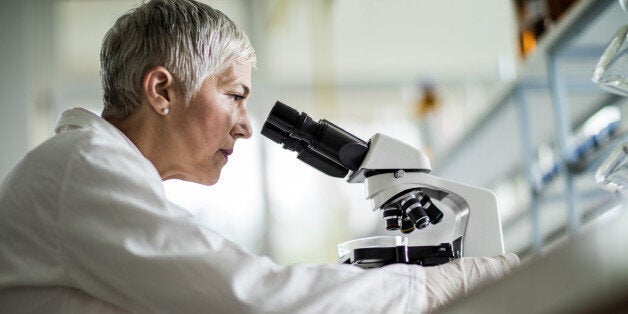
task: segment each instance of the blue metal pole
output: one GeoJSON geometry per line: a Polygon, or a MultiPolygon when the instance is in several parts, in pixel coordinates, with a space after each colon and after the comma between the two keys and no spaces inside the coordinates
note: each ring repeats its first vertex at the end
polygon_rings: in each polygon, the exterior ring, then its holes
{"type": "Polygon", "coordinates": [[[518,111],[518,117],[523,148],[525,173],[528,181],[530,197],[530,203],[529,216],[532,228],[531,232],[532,250],[534,254],[540,253],[543,243],[543,238],[541,232],[541,228],[539,212],[538,189],[538,181],[534,173],[534,149],[531,124],[530,123],[530,115],[528,109],[528,105],[523,84],[515,89],[514,94],[514,99],[515,105],[518,111]]]}
{"type": "Polygon", "coordinates": [[[565,188],[565,199],[567,210],[568,230],[571,235],[576,235],[580,225],[580,216],[575,199],[576,198],[572,173],[568,170],[568,164],[572,159],[572,154],[569,142],[571,135],[571,121],[567,99],[567,95],[564,82],[564,78],[561,74],[558,68],[558,58],[555,50],[551,50],[547,56],[547,61],[549,85],[554,115],[556,138],[556,143],[558,146],[560,158],[560,172],[564,178],[565,188]]]}

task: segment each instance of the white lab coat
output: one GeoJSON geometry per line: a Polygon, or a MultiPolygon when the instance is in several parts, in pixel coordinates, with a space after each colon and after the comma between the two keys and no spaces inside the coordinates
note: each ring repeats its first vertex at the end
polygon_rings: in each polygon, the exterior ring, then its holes
{"type": "Polygon", "coordinates": [[[268,313],[417,313],[426,309],[425,272],[420,266],[396,265],[365,271],[353,266],[336,264],[280,266],[266,257],[254,255],[197,222],[183,209],[167,200],[158,172],[123,133],[103,119],[83,109],[72,109],[64,112],[57,126],[57,134],[26,155],[7,176],[0,187],[0,313],[268,313]]]}

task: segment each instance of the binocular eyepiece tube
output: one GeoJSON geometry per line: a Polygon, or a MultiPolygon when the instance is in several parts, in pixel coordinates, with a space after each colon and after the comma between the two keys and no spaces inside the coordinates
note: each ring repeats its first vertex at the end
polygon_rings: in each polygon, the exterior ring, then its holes
{"type": "Polygon", "coordinates": [[[357,170],[362,162],[368,150],[368,146],[366,142],[326,120],[314,121],[304,112],[300,113],[296,110],[282,103],[277,101],[271,110],[261,132],[265,136],[277,143],[282,144],[284,148],[298,153],[297,158],[328,175],[341,178],[346,176],[349,171],[357,170]]]}

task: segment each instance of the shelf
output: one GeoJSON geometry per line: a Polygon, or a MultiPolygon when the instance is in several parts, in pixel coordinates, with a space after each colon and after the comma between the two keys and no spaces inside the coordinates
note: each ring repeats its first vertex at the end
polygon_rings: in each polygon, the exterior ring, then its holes
{"type": "Polygon", "coordinates": [[[514,168],[524,162],[522,149],[520,124],[514,100],[515,94],[519,91],[523,91],[530,104],[531,115],[534,119],[533,142],[537,145],[555,137],[554,120],[551,114],[552,98],[548,91],[547,58],[549,53],[557,52],[560,59],[561,71],[568,75],[565,81],[570,112],[569,121],[578,121],[589,115],[592,107],[601,107],[617,97],[602,90],[592,83],[590,78],[598,58],[615,31],[627,21],[626,16],[615,0],[580,0],[539,42],[537,52],[529,57],[521,66],[517,77],[497,90],[484,113],[467,128],[463,135],[433,158],[433,170],[440,175],[474,184],[489,185],[514,168]]]}

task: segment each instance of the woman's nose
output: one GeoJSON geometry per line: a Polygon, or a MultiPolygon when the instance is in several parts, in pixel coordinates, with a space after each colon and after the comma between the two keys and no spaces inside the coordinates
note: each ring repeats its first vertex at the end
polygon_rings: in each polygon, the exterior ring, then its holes
{"type": "Polygon", "coordinates": [[[247,139],[251,137],[252,133],[252,128],[250,123],[250,119],[249,119],[247,110],[243,110],[243,111],[239,116],[238,120],[234,126],[232,130],[231,135],[235,138],[242,138],[247,139]]]}

